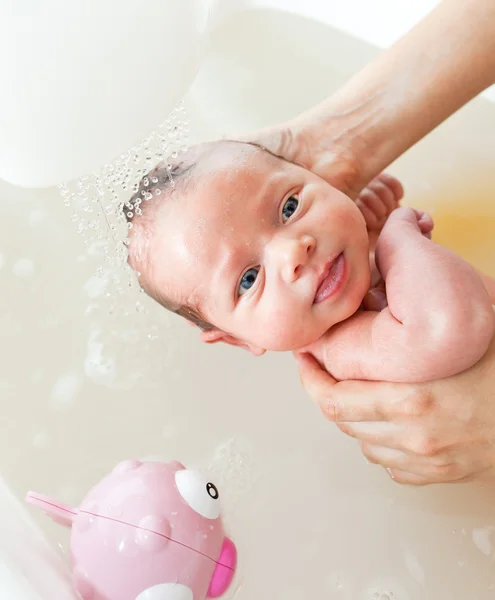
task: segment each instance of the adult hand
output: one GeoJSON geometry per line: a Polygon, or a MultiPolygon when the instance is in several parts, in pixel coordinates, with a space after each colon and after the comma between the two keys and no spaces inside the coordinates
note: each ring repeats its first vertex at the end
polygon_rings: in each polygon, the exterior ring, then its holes
{"type": "Polygon", "coordinates": [[[300,377],[304,388],[328,420],[333,421],[344,433],[357,439],[366,458],[371,462],[385,467],[396,482],[413,485],[424,485],[434,483],[462,482],[493,477],[495,470],[495,337],[484,358],[468,370],[450,378],[422,384],[404,384],[360,381],[336,381],[309,355],[298,355],[300,377]]]}
{"type": "Polygon", "coordinates": [[[407,34],[348,81],[342,88],[318,105],[290,121],[241,137],[247,141],[256,141],[275,154],[311,170],[354,199],[366,185],[404,152],[475,96],[495,82],[495,2],[491,0],[443,0],[407,34]]]}
{"type": "Polygon", "coordinates": [[[379,233],[390,213],[397,208],[404,194],[402,184],[394,177],[384,172],[370,179],[370,173],[360,167],[360,162],[350,147],[337,143],[321,148],[317,124],[310,115],[303,115],[305,117],[245,135],[235,136],[235,139],[257,144],[278,156],[312,171],[354,200],[359,207],[365,219],[370,234],[370,242],[373,249],[379,233]]]}

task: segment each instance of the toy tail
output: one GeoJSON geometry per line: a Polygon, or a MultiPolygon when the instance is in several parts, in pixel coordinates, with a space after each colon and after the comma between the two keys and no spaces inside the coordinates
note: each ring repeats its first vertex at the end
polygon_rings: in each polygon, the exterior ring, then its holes
{"type": "Polygon", "coordinates": [[[78,514],[78,510],[62,503],[56,502],[49,498],[33,492],[29,492],[26,497],[26,502],[40,509],[54,521],[64,526],[71,527],[75,518],[78,514]]]}

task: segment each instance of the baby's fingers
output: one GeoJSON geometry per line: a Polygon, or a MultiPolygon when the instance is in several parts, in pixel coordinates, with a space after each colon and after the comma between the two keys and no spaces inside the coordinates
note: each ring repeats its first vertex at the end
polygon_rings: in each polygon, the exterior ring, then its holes
{"type": "Polygon", "coordinates": [[[415,209],[415,214],[416,212],[419,227],[422,233],[427,237],[431,238],[431,233],[434,227],[434,222],[432,218],[429,214],[424,211],[419,210],[415,209]]]}
{"type": "Polygon", "coordinates": [[[368,228],[373,229],[378,227],[383,224],[386,219],[388,212],[387,207],[380,196],[369,186],[360,193],[357,203],[365,219],[368,228]]]}
{"type": "Polygon", "coordinates": [[[389,215],[399,206],[399,202],[403,195],[403,188],[401,184],[397,179],[386,173],[382,173],[374,179],[363,189],[358,198],[357,203],[365,219],[368,229],[380,229],[383,225],[389,215]]]}
{"type": "Polygon", "coordinates": [[[388,208],[388,213],[398,207],[400,201],[404,195],[404,190],[402,185],[398,179],[389,174],[384,172],[379,175],[370,183],[370,187],[380,195],[388,208]]]}

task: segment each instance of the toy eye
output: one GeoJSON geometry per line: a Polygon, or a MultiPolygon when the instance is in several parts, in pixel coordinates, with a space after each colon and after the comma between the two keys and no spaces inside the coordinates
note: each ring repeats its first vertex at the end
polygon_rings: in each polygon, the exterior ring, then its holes
{"type": "Polygon", "coordinates": [[[218,500],[219,496],[219,494],[218,490],[215,485],[211,483],[207,483],[206,488],[207,492],[212,499],[217,500],[218,500]]]}
{"type": "Polygon", "coordinates": [[[204,478],[199,472],[190,470],[178,470],[175,475],[175,480],[177,488],[184,501],[197,513],[209,520],[214,520],[218,518],[220,514],[219,492],[215,485],[204,478]]]}

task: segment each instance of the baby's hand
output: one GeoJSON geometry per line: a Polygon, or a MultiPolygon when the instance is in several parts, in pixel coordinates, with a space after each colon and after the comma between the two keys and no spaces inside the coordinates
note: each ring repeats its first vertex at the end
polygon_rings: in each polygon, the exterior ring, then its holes
{"type": "MultiPolygon", "coordinates": [[[[431,239],[431,233],[434,227],[434,222],[430,215],[423,211],[405,207],[394,211],[387,220],[387,224],[383,234],[380,236],[378,232],[371,232],[370,239],[373,237],[379,238],[386,234],[391,228],[395,228],[398,224],[409,223],[421,233],[426,238],[431,239]]],[[[387,307],[387,300],[385,284],[375,264],[374,253],[372,252],[370,258],[370,264],[372,276],[370,289],[363,300],[361,307],[365,310],[379,312],[387,307]]]]}
{"type": "Polygon", "coordinates": [[[386,173],[382,173],[371,181],[361,192],[356,202],[364,217],[369,231],[379,232],[389,216],[395,209],[399,207],[399,203],[404,194],[403,188],[400,182],[394,177],[386,173]]]}
{"type": "Polygon", "coordinates": [[[417,222],[419,228],[422,234],[429,239],[431,239],[431,233],[434,227],[434,222],[432,218],[429,214],[424,211],[413,209],[416,214],[417,222]]]}
{"type": "Polygon", "coordinates": [[[431,239],[431,233],[434,227],[434,222],[431,216],[427,212],[407,207],[402,207],[401,209],[395,210],[388,220],[386,229],[393,227],[395,228],[397,224],[407,223],[418,229],[421,234],[426,238],[431,239]]]}

